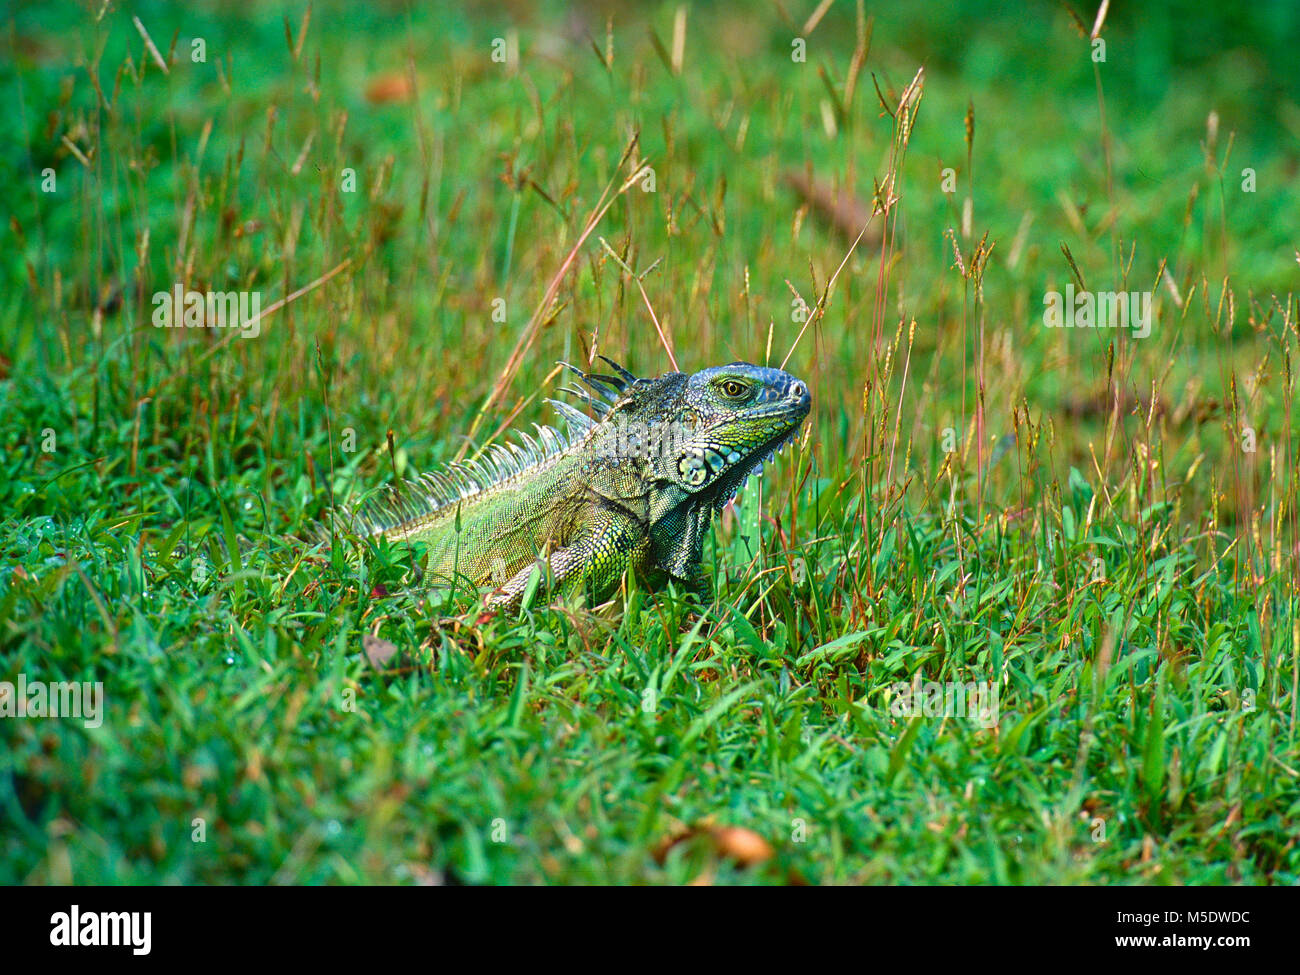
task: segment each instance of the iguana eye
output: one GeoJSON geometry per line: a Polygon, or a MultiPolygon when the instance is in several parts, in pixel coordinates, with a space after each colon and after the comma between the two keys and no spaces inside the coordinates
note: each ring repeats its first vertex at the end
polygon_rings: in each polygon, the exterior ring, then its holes
{"type": "Polygon", "coordinates": [[[734,398],[738,398],[746,393],[747,389],[745,384],[736,380],[725,380],[722,385],[723,392],[728,396],[734,398]]]}

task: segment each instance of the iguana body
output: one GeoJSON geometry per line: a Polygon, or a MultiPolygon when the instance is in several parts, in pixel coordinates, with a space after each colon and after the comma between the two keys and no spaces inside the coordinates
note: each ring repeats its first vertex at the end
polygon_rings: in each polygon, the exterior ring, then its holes
{"type": "Polygon", "coordinates": [[[644,578],[673,578],[701,594],[709,590],[701,569],[702,546],[712,518],[735,494],[741,483],[796,434],[811,405],[806,385],[785,372],[738,362],[689,375],[673,372],[654,380],[639,379],[610,361],[617,375],[586,374],[570,366],[589,390],[565,389],[588,402],[596,419],[551,400],[569,425],[568,435],[539,426],[537,441],[525,434],[522,445],[494,446],[477,459],[409,483],[397,500],[362,508],[357,527],[364,535],[427,545],[429,571],[447,580],[464,576],[477,585],[495,584],[489,603],[517,607],[538,568],[559,593],[585,592],[595,599],[607,598],[628,570],[644,578]]]}

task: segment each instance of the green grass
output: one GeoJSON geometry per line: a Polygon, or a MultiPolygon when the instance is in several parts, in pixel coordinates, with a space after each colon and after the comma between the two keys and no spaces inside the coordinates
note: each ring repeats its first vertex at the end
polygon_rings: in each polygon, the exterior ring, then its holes
{"type": "Polygon", "coordinates": [[[1300,871],[1293,824],[1300,813],[1295,396],[1299,98],[1289,65],[1300,18],[1281,2],[1218,14],[1188,3],[1148,17],[1112,10],[1100,65],[1062,7],[1043,4],[1009,21],[964,1],[935,12],[882,9],[871,23],[840,1],[810,33],[804,8],[690,6],[675,60],[675,5],[608,15],[597,7],[437,12],[383,4],[326,4],[259,7],[239,23],[220,4],[138,4],[135,14],[170,64],[164,75],[126,11],[20,10],[5,25],[0,90],[18,110],[0,157],[11,203],[0,274],[0,679],[103,681],[104,723],[0,717],[0,883],[739,882],[1296,884],[1300,871]],[[402,474],[433,468],[502,427],[546,420],[553,362],[602,351],[651,376],[672,367],[637,287],[609,251],[638,273],[679,366],[782,361],[814,391],[808,432],[716,525],[706,556],[719,598],[702,611],[678,594],[630,590],[605,608],[537,607],[515,620],[413,585],[405,552],[312,544],[329,511],[402,474]],[[153,328],[151,296],[178,281],[196,289],[261,291],[264,307],[293,294],[249,340],[216,330],[153,328]],[[1093,289],[1154,292],[1151,337],[1042,327],[1042,297],[1077,277],[1093,289]],[[857,247],[785,184],[792,170],[870,201],[892,178],[897,235],[857,247]],[[897,685],[915,680],[997,685],[999,722],[895,715],[897,685]],[[745,868],[707,839],[704,824],[747,828],[771,844],[772,857],[745,868]],[[925,80],[907,146],[889,114],[922,63],[925,80]],[[542,300],[610,185],[613,198],[547,307],[542,300]],[[411,100],[372,101],[375,80],[415,82],[411,100]],[[518,31],[519,64],[493,63],[492,43],[518,31]],[[654,168],[654,191],[616,189],[643,163],[654,168]],[[380,667],[366,659],[368,633],[397,648],[380,667]],[[793,295],[822,308],[805,332],[793,295]]]}

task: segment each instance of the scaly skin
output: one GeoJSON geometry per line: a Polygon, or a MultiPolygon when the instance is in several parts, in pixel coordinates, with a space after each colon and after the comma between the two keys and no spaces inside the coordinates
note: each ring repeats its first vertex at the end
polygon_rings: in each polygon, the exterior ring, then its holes
{"type": "Polygon", "coordinates": [[[606,359],[618,375],[587,374],[570,366],[588,390],[564,389],[589,403],[597,420],[551,400],[569,425],[569,435],[538,427],[538,441],[524,435],[522,445],[495,446],[477,460],[412,482],[417,499],[364,507],[357,522],[362,535],[427,545],[429,570],[448,581],[461,575],[477,586],[496,584],[488,604],[518,608],[534,572],[541,571],[553,595],[584,593],[596,601],[608,598],[628,570],[652,583],[673,579],[707,598],[709,586],[701,570],[702,546],[713,516],[732,498],[743,481],[795,435],[811,407],[807,386],[784,371],[738,362],[691,374],[671,373],[654,380],[639,379],[606,359]]]}

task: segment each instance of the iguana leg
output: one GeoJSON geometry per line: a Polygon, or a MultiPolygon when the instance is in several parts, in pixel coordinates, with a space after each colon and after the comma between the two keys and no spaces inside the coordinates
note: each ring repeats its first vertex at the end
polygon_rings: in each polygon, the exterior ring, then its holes
{"type": "Polygon", "coordinates": [[[557,549],[522,568],[487,599],[489,605],[517,610],[534,572],[540,569],[544,574],[549,564],[551,591],[563,595],[586,592],[601,597],[614,588],[628,568],[642,568],[648,548],[647,533],[633,520],[625,516],[612,514],[607,517],[597,517],[595,525],[582,530],[565,546],[557,549]]]}
{"type": "Polygon", "coordinates": [[[544,585],[548,563],[553,587],[559,590],[568,577],[581,570],[581,557],[571,546],[555,550],[548,558],[541,556],[521,569],[497,590],[488,595],[486,602],[490,606],[499,606],[509,610],[518,610],[534,572],[542,572],[544,585]]]}

